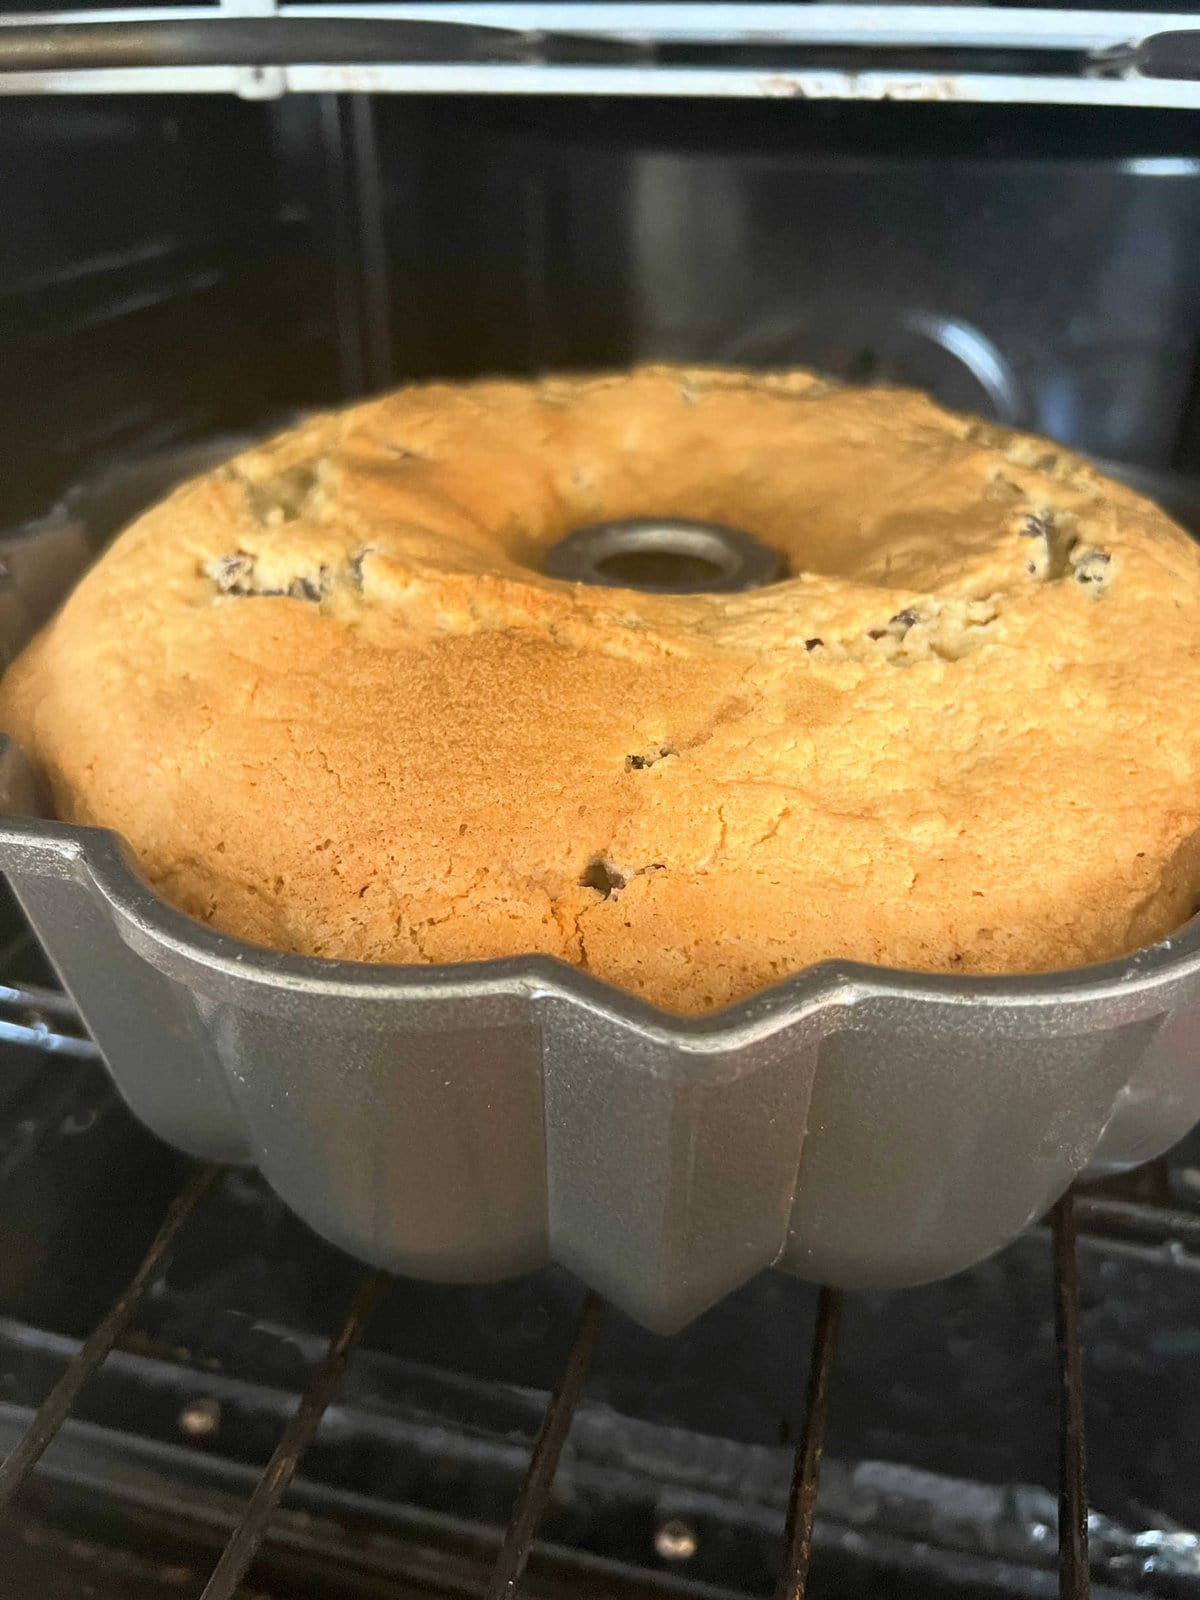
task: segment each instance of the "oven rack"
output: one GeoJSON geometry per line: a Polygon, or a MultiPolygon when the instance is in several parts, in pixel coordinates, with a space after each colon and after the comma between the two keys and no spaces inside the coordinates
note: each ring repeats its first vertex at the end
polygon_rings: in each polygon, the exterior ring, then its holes
{"type": "MultiPolygon", "coordinates": [[[[349,1358],[386,1283],[388,1275],[374,1270],[362,1274],[339,1327],[312,1375],[205,1588],[200,1600],[234,1600],[300,1463],[338,1389],[349,1358]]],[[[1090,1588],[1074,1196],[1068,1194],[1056,1207],[1051,1221],[1055,1272],[1055,1321],[1060,1391],[1059,1438],[1059,1600],[1087,1600],[1090,1588]]],[[[225,1169],[204,1163],[191,1170],[134,1276],[75,1354],[0,1467],[0,1511],[9,1505],[63,1425],[80,1390],[120,1339],[184,1226],[225,1169]]],[[[549,1504],[557,1464],[585,1383],[590,1357],[605,1308],[598,1296],[587,1295],[559,1380],[552,1394],[487,1585],[486,1600],[515,1600],[541,1517],[549,1504]]],[[[820,1292],[804,1412],[784,1538],[786,1552],[776,1593],[777,1600],[806,1600],[826,1412],[831,1388],[843,1292],[826,1288],[820,1292]]]]}
{"type": "MultiPolygon", "coordinates": [[[[1066,1195],[1051,1216],[1059,1413],[1058,1593],[1062,1600],[1087,1600],[1090,1591],[1077,1260],[1077,1214],[1125,1237],[1130,1250],[1143,1247],[1142,1208],[1119,1198],[1066,1195]]],[[[339,1385],[351,1355],[389,1278],[380,1271],[361,1272],[340,1324],[310,1376],[202,1594],[202,1600],[233,1600],[339,1385]]],[[[142,1298],[161,1273],[174,1244],[226,1169],[210,1163],[192,1165],[136,1272],[68,1362],[0,1468],[0,1510],[7,1508],[67,1419],[81,1390],[128,1330],[142,1298]]],[[[600,1298],[586,1295],[566,1359],[551,1395],[486,1586],[486,1600],[515,1600],[540,1521],[550,1501],[557,1464],[585,1385],[591,1354],[605,1311],[600,1298]]],[[[812,1550],[826,1412],[833,1383],[843,1292],[826,1288],[819,1295],[802,1425],[796,1450],[776,1600],[804,1600],[812,1550]]],[[[14,981],[0,987],[0,1037],[35,1046],[39,1052],[90,1065],[99,1059],[65,996],[45,986],[14,981]]],[[[1188,1245],[1200,1245],[1200,1217],[1172,1213],[1174,1232],[1188,1245]]],[[[0,1147],[0,1170],[17,1155],[0,1147]]]]}

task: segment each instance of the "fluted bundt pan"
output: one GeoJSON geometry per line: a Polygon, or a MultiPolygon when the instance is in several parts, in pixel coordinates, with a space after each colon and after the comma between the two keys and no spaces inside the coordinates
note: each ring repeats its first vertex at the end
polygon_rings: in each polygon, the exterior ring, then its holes
{"type": "MultiPolygon", "coordinates": [[[[144,881],[114,834],[50,821],[22,753],[8,743],[0,754],[0,863],[132,1109],[161,1138],[198,1156],[257,1165],[285,1201],[319,1233],[363,1260],[422,1277],[467,1281],[493,1280],[558,1260],[650,1328],[674,1330],[766,1266],[843,1286],[906,1285],[954,1273],[1002,1246],[1046,1210],[1078,1175],[1136,1163],[1160,1153],[1200,1119],[1200,921],[1137,955],[1081,971],[1025,978],[949,979],[839,963],[818,966],[715,1016],[676,1019],[546,957],[435,967],[370,966],[280,955],[216,933],[168,906],[144,881]]],[[[79,503],[5,543],[7,582],[0,594],[0,639],[10,656],[79,571],[99,522],[79,503]]],[[[228,443],[158,463],[139,481],[145,503],[173,479],[231,451],[228,443]]]]}

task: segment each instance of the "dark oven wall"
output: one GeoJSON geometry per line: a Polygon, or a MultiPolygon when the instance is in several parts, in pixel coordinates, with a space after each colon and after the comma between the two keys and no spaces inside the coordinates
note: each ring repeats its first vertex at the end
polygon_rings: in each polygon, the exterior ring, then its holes
{"type": "Polygon", "coordinates": [[[771,365],[808,361],[846,378],[919,384],[949,403],[1043,431],[1113,460],[1194,469],[1200,434],[1193,396],[1200,314],[1200,121],[1185,114],[956,106],[711,103],[328,96],[248,103],[220,96],[0,100],[0,525],[36,510],[92,466],[175,439],[262,425],[296,410],[413,377],[596,367],[651,357],[771,365]]]}
{"type": "Polygon", "coordinates": [[[278,106],[199,96],[0,99],[0,526],[36,510],[91,466],[174,439],[238,427],[338,393],[341,379],[327,216],[328,174],[322,162],[318,106],[297,101],[278,106]]]}
{"type": "Polygon", "coordinates": [[[1200,318],[1200,122],[1183,114],[896,105],[501,102],[417,103],[383,99],[374,106],[384,188],[385,239],[394,294],[394,371],[467,373],[491,366],[519,370],[660,358],[770,365],[810,362],[847,378],[918,384],[956,406],[1051,434],[1098,455],[1163,467],[1187,454],[1200,318]]]}

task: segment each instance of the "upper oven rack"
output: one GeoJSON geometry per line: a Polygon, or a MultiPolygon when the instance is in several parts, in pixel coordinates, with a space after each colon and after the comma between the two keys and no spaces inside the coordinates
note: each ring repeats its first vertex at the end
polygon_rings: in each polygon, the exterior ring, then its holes
{"type": "Polygon", "coordinates": [[[123,93],[222,93],[263,100],[299,92],[461,93],[993,103],[1200,109],[1200,35],[1194,11],[1105,11],[941,5],[604,3],[483,0],[371,5],[220,0],[210,5],[10,13],[0,17],[0,95],[123,93]]]}

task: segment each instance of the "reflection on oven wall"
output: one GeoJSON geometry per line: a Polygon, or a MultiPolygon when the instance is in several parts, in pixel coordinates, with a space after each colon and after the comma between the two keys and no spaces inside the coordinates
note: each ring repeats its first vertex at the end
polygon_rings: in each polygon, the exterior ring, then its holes
{"type": "Polygon", "coordinates": [[[748,365],[811,364],[852,381],[909,384],[928,390],[948,405],[1055,436],[1093,454],[1166,465],[1190,387],[1200,283],[1200,163],[1183,159],[1152,166],[1113,162],[1099,171],[1082,162],[942,160],[916,163],[815,160],[787,163],[667,156],[638,161],[633,176],[638,221],[636,271],[639,345],[659,355],[704,355],[748,365]]]}
{"type": "MultiPolygon", "coordinates": [[[[901,107],[863,108],[814,120],[817,107],[791,108],[770,128],[747,108],[710,108],[689,138],[672,136],[678,121],[644,107],[580,133],[581,116],[556,106],[541,136],[522,128],[453,132],[442,170],[473,169],[469,223],[474,248],[502,265],[484,304],[507,324],[499,340],[518,361],[517,335],[526,331],[526,366],[656,357],[774,366],[807,363],[852,381],[913,384],[952,406],[1053,435],[1095,455],[1155,466],[1172,464],[1191,394],[1200,321],[1200,156],[1193,132],[1174,150],[1175,128],[1154,137],[1142,121],[1122,151],[1118,123],[1106,145],[1089,155],[1080,121],[1015,112],[1031,136],[991,136],[1005,118],[970,113],[957,143],[901,107]],[[503,262],[521,226],[525,282],[513,278],[507,316],[502,312],[503,262]],[[878,111],[892,112],[853,144],[845,132],[878,111]],[[739,111],[758,137],[738,135],[733,115],[739,111]]],[[[443,183],[440,214],[450,258],[467,248],[443,183]]]]}
{"type": "Polygon", "coordinates": [[[165,442],[262,424],[292,410],[414,377],[603,366],[656,357],[769,366],[808,363],[850,380],[915,384],[950,405],[1048,433],[1112,461],[1195,470],[1200,440],[1195,390],[1200,309],[1200,126],[1187,114],[962,107],[711,104],[297,97],[274,103],[167,97],[7,103],[0,128],[0,523],[29,514],[95,464],[165,442]]]}
{"type": "Polygon", "coordinates": [[[537,237],[526,240],[526,251],[556,258],[546,303],[546,268],[528,274],[528,298],[511,325],[540,326],[548,341],[530,344],[530,363],[653,357],[776,366],[807,363],[852,381],[915,384],[951,406],[1047,433],[1099,456],[1161,467],[1173,461],[1194,380],[1200,317],[1200,155],[1063,154],[1051,138],[1017,155],[973,149],[906,153],[903,120],[893,120],[890,150],[822,150],[816,137],[795,146],[689,142],[685,149],[663,149],[644,111],[641,138],[607,138],[605,129],[572,143],[569,156],[552,142],[521,139],[477,150],[489,173],[483,215],[528,213],[531,186],[540,180],[537,237]],[[565,337],[578,323],[571,297],[596,311],[614,349],[596,350],[594,330],[573,347],[565,337]],[[595,246],[600,233],[620,284],[595,293],[595,246]],[[622,243],[622,262],[613,262],[613,239],[622,243]]]}

